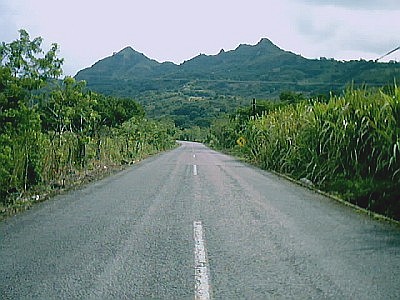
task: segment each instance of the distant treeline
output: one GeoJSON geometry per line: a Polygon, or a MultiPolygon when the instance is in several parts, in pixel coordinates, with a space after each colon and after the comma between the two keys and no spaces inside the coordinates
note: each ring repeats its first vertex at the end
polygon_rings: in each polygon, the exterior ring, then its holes
{"type": "Polygon", "coordinates": [[[55,43],[47,53],[41,49],[42,38],[36,38],[31,40],[27,32],[20,29],[20,38],[8,44],[3,42],[0,47],[0,209],[17,204],[24,196],[45,190],[63,187],[84,176],[116,165],[127,164],[153,153],[171,148],[175,145],[175,125],[169,121],[157,122],[146,119],[143,108],[131,99],[110,97],[94,93],[87,89],[83,81],[78,82],[69,76],[59,81],[63,60],[57,57],[58,47],[55,43]]]}
{"type": "Polygon", "coordinates": [[[212,126],[208,141],[214,147],[234,151],[263,168],[276,171],[306,182],[311,182],[318,188],[341,196],[346,200],[365,208],[400,220],[400,88],[395,86],[378,89],[348,89],[343,96],[332,96],[328,99],[312,99],[308,100],[294,97],[287,97],[293,101],[277,103],[265,101],[239,110],[229,118],[216,120],[212,126]]]}

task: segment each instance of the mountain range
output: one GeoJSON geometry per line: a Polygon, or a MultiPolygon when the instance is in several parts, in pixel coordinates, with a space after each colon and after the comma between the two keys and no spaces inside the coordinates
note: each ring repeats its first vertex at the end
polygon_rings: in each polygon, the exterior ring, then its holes
{"type": "MultiPolygon", "coordinates": [[[[75,77],[79,80],[85,80],[90,89],[105,94],[136,98],[144,107],[151,117],[170,116],[176,121],[177,112],[186,117],[186,121],[193,121],[190,112],[198,113],[202,108],[206,110],[199,113],[200,120],[204,115],[216,115],[220,112],[229,111],[251,98],[276,99],[282,91],[298,92],[307,95],[326,94],[332,91],[340,93],[348,84],[374,86],[382,86],[388,84],[393,84],[393,80],[400,75],[400,64],[395,62],[385,63],[364,60],[342,61],[324,58],[316,59],[307,59],[297,54],[281,49],[265,37],[255,45],[239,45],[235,50],[227,51],[222,50],[216,55],[201,54],[178,65],[171,62],[160,63],[129,47],[97,62],[93,66],[79,71],[75,77]],[[189,114],[185,108],[189,107],[189,114]]],[[[184,125],[207,125],[204,119],[197,123],[184,125]]]]}

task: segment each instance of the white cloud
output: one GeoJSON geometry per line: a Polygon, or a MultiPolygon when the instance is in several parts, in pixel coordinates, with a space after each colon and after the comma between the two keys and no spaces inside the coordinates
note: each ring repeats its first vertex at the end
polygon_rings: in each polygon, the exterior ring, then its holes
{"type": "Polygon", "coordinates": [[[200,1],[188,0],[155,0],[139,1],[117,0],[110,1],[84,0],[57,1],[53,0],[0,0],[0,26],[0,41],[7,41],[18,36],[17,30],[24,27],[33,37],[42,36],[47,44],[54,42],[59,43],[61,50],[60,56],[65,58],[64,68],[67,74],[73,75],[79,70],[129,45],[151,58],[161,61],[169,60],[178,63],[191,58],[201,53],[216,54],[222,48],[229,50],[236,48],[240,43],[255,44],[263,37],[269,38],[281,48],[310,57],[326,56],[341,59],[357,59],[364,56],[376,57],[393,47],[398,46],[400,10],[385,10],[386,7],[394,7],[394,1],[387,0],[381,1],[285,0],[277,1],[253,0],[243,1],[221,0],[204,0],[200,1]]]}
{"type": "Polygon", "coordinates": [[[18,26],[16,20],[18,13],[18,1],[11,2],[5,1],[0,1],[0,25],[1,31],[0,35],[2,39],[0,41],[8,42],[18,36],[18,26]]]}
{"type": "Polygon", "coordinates": [[[302,46],[307,55],[312,57],[325,56],[334,57],[338,59],[357,59],[361,58],[369,59],[373,59],[377,57],[381,54],[392,49],[400,44],[400,39],[396,29],[400,24],[400,11],[361,10],[357,11],[343,7],[331,7],[305,6],[302,8],[307,14],[299,14],[293,17],[296,19],[298,33],[303,37],[305,42],[302,46]]]}
{"type": "Polygon", "coordinates": [[[339,7],[345,7],[354,9],[359,10],[398,10],[400,9],[398,0],[379,0],[381,1],[373,0],[295,0],[293,1],[302,2],[315,6],[323,6],[325,5],[339,7]]]}

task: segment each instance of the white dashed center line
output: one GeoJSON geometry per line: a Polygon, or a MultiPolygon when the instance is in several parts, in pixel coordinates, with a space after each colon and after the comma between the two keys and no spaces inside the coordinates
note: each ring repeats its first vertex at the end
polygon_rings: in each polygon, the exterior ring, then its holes
{"type": "Polygon", "coordinates": [[[197,165],[193,165],[193,175],[197,175],[197,165]]]}
{"type": "Polygon", "coordinates": [[[195,251],[195,300],[205,300],[210,299],[210,290],[209,279],[208,266],[206,255],[206,251],[204,242],[204,238],[202,224],[201,220],[194,223],[194,229],[195,251]]]}

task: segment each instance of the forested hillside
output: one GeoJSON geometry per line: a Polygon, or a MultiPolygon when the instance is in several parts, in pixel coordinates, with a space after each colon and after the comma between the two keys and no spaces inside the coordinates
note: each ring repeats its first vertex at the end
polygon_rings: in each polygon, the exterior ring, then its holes
{"type": "Polygon", "coordinates": [[[382,86],[393,83],[393,79],[400,76],[400,63],[380,63],[362,60],[354,61],[340,61],[325,58],[315,59],[307,59],[291,52],[282,50],[267,39],[262,39],[257,45],[241,45],[231,51],[222,51],[216,55],[200,55],[179,65],[171,63],[159,63],[128,47],[119,52],[97,62],[92,67],[79,71],[75,79],[85,80],[91,89],[110,95],[135,97],[144,107],[149,116],[160,118],[167,115],[174,120],[177,126],[184,128],[195,126],[205,127],[209,125],[213,118],[221,113],[234,111],[236,107],[253,98],[264,99],[278,99],[282,92],[289,91],[300,93],[307,97],[329,97],[330,92],[340,94],[348,85],[359,86],[382,86]]]}
{"type": "Polygon", "coordinates": [[[171,148],[175,145],[175,125],[171,122],[157,122],[146,119],[143,107],[130,98],[106,96],[88,90],[83,82],[70,77],[61,78],[63,59],[58,58],[58,45],[53,44],[48,52],[42,51],[42,37],[31,40],[27,31],[21,30],[19,39],[7,44],[3,42],[0,47],[0,213],[25,207],[56,190],[63,189],[91,179],[108,170],[124,164],[132,163],[144,156],[171,148]]]}

